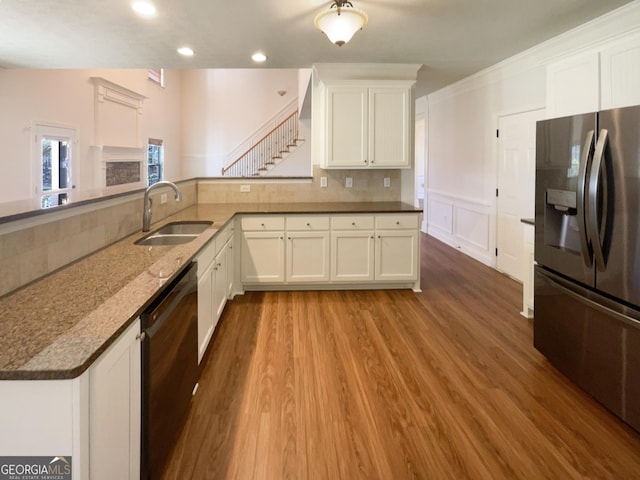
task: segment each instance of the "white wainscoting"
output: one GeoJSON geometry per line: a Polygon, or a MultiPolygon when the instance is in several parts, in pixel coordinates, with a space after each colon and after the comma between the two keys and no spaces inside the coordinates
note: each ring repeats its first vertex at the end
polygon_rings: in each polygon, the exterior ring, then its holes
{"type": "Polygon", "coordinates": [[[495,267],[494,242],[494,235],[492,229],[494,224],[493,219],[494,206],[489,203],[463,197],[444,194],[440,192],[428,191],[426,195],[427,227],[427,233],[483,263],[489,266],[495,267]]]}

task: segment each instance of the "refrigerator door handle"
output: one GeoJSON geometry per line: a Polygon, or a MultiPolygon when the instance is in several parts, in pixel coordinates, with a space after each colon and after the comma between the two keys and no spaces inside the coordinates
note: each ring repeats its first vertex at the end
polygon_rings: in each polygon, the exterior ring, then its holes
{"type": "MultiPolygon", "coordinates": [[[[589,175],[588,190],[587,217],[587,228],[590,230],[589,235],[590,236],[596,265],[599,271],[604,271],[606,267],[603,250],[603,239],[601,238],[600,223],[598,220],[598,191],[600,187],[601,175],[604,164],[603,159],[608,140],[608,129],[602,129],[599,134],[598,141],[596,145],[591,168],[589,175]]],[[[602,210],[602,221],[605,226],[607,211],[606,204],[602,210]]],[[[606,194],[602,197],[606,199],[606,194]]]]}
{"type": "Polygon", "coordinates": [[[584,264],[588,267],[592,267],[592,250],[586,226],[586,203],[587,197],[586,193],[587,183],[587,174],[593,157],[594,129],[587,132],[585,143],[582,152],[582,157],[580,162],[580,166],[578,182],[577,199],[576,199],[578,227],[582,253],[584,264]]]}

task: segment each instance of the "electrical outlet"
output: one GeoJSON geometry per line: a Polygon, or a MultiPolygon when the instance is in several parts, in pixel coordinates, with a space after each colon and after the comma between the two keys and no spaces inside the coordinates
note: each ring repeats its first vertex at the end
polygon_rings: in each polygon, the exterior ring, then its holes
{"type": "Polygon", "coordinates": [[[346,188],[352,188],[353,186],[353,181],[352,177],[346,177],[346,179],[345,184],[346,188]]]}
{"type": "Polygon", "coordinates": [[[327,177],[323,176],[324,177],[320,177],[320,185],[322,188],[326,188],[327,186],[327,177]]]}
{"type": "Polygon", "coordinates": [[[240,188],[240,192],[241,192],[245,193],[250,192],[251,188],[250,185],[241,185],[240,188]]]}
{"type": "Polygon", "coordinates": [[[390,187],[390,177],[384,177],[383,183],[384,187],[390,187]]]}
{"type": "Polygon", "coordinates": [[[167,195],[168,194],[164,193],[160,195],[160,203],[163,204],[167,203],[167,195]]]}

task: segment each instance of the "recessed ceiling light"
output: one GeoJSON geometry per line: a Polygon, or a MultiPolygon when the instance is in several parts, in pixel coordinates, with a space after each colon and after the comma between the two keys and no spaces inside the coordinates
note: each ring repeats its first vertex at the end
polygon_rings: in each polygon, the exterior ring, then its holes
{"type": "Polygon", "coordinates": [[[149,0],[131,0],[131,8],[140,16],[147,18],[154,17],[157,12],[155,5],[149,0]]]}
{"type": "Polygon", "coordinates": [[[251,57],[254,62],[259,62],[259,63],[263,62],[267,60],[267,56],[264,53],[260,52],[256,52],[251,57]]]}
{"type": "Polygon", "coordinates": [[[177,49],[177,51],[180,55],[187,56],[193,56],[194,54],[194,50],[189,47],[184,46],[186,47],[181,47],[177,49]]]}

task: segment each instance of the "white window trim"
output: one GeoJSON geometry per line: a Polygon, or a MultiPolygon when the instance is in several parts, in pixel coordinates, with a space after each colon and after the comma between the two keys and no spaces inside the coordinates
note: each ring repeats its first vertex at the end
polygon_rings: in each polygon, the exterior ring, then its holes
{"type": "Polygon", "coordinates": [[[78,128],[74,126],[50,122],[36,121],[32,125],[32,180],[34,187],[33,201],[37,209],[41,209],[41,198],[48,193],[42,191],[42,185],[43,181],[41,163],[41,141],[42,137],[46,137],[63,140],[68,140],[71,145],[70,168],[70,175],[71,187],[63,190],[57,190],[50,193],[67,193],[68,203],[73,202],[73,191],[76,187],[76,183],[78,163],[78,128]]]}

